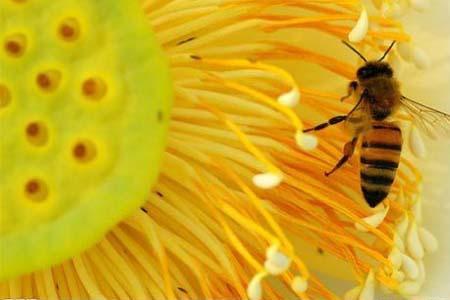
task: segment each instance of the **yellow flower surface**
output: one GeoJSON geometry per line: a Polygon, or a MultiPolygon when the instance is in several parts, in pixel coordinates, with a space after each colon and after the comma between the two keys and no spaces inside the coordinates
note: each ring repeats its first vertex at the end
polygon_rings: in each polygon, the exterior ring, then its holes
{"type": "MultiPolygon", "coordinates": [[[[83,52],[102,61],[102,47],[115,49],[118,57],[106,65],[118,85],[128,81],[124,67],[137,76],[117,101],[132,98],[143,108],[121,113],[138,124],[132,128],[115,124],[116,119],[86,117],[86,121],[118,130],[106,131],[108,139],[117,143],[131,135],[139,136],[140,144],[126,144],[117,159],[132,158],[140,163],[126,168],[106,194],[93,194],[87,199],[77,196],[65,211],[72,211],[75,204],[113,199],[112,205],[100,210],[88,209],[77,216],[76,225],[96,243],[74,251],[64,260],[29,266],[25,255],[20,269],[0,283],[0,298],[87,299],[340,299],[345,295],[336,293],[321,277],[323,273],[351,281],[355,288],[346,294],[346,299],[371,300],[377,288],[407,296],[418,294],[425,279],[424,256],[436,250],[435,238],[425,229],[420,209],[422,177],[407,155],[403,155],[391,192],[384,203],[371,210],[360,193],[359,165],[357,155],[330,177],[323,176],[341,158],[343,144],[352,139],[338,125],[313,135],[302,131],[334,116],[348,113],[354,105],[353,100],[340,101],[350,80],[354,79],[357,65],[348,62],[358,57],[339,41],[348,39],[369,59],[379,59],[394,39],[398,43],[388,60],[399,59],[400,48],[410,50],[412,60],[419,66],[427,64],[419,50],[412,50],[401,23],[388,17],[393,11],[392,1],[374,1],[377,7],[365,7],[357,0],[321,1],[305,0],[149,0],[140,2],[148,25],[163,51],[160,56],[154,56],[152,37],[143,33],[141,13],[128,9],[129,1],[99,1],[76,6],[74,11],[83,11],[112,41],[98,41],[85,47],[83,52]],[[165,76],[155,70],[159,59],[169,61],[174,99],[165,150],[157,182],[142,176],[140,172],[156,172],[153,161],[140,159],[139,153],[154,153],[156,99],[170,94],[165,89],[165,76]],[[89,218],[108,219],[121,199],[129,210],[120,211],[121,223],[110,226],[108,234],[96,239],[85,223],[89,218]],[[147,196],[141,196],[131,184],[147,185],[147,196]],[[148,88],[157,95],[144,93],[148,88]]],[[[69,134],[78,127],[72,106],[56,106],[55,111],[72,115],[59,119],[69,134]]],[[[59,161],[52,164],[84,191],[83,183],[59,161]]],[[[36,1],[9,1],[8,6],[17,6],[5,20],[13,19],[20,9],[36,1]]],[[[407,114],[400,113],[406,146],[411,123],[407,114]]],[[[77,242],[71,228],[63,225],[54,229],[71,237],[65,248],[77,242]]],[[[58,235],[53,245],[35,244],[36,252],[62,248],[58,235]]],[[[79,59],[69,56],[73,71],[67,67],[65,74],[76,77],[79,59]]],[[[71,27],[73,18],[60,8],[55,15],[71,27]]],[[[16,19],[50,22],[36,13],[16,19]]],[[[6,109],[14,103],[14,97],[2,96],[6,109]]],[[[32,111],[37,107],[25,102],[18,111],[32,111]]],[[[15,207],[18,197],[7,196],[4,201],[15,207]]],[[[30,165],[21,158],[14,156],[17,164],[30,165]]],[[[24,93],[29,89],[15,84],[14,88],[24,93]]],[[[37,55],[29,64],[39,65],[37,55]]],[[[59,5],[69,5],[72,1],[58,1],[59,5]]],[[[85,67],[97,67],[96,59],[85,67]]],[[[33,239],[27,234],[22,240],[27,242],[33,239]]],[[[2,249],[13,249],[2,242],[2,249]]],[[[16,248],[18,258],[23,250],[16,248]]],[[[53,60],[59,53],[49,55],[53,60]]]]}

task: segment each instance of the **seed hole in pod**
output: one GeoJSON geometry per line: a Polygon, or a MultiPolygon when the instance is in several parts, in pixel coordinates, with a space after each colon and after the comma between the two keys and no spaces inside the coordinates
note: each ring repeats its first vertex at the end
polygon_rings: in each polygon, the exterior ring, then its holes
{"type": "Polygon", "coordinates": [[[11,94],[9,90],[5,85],[1,84],[0,85],[0,109],[5,107],[8,106],[11,101],[11,94]]]}
{"type": "Polygon", "coordinates": [[[61,74],[59,71],[55,70],[48,70],[37,74],[36,79],[36,83],[39,88],[43,91],[47,92],[51,92],[57,89],[59,85],[61,78],[61,74]]]}
{"type": "Polygon", "coordinates": [[[79,36],[80,32],[80,28],[79,24],[77,20],[73,18],[67,18],[61,22],[58,28],[58,34],[60,38],[66,41],[71,42],[76,40],[79,36]]]}
{"type": "Polygon", "coordinates": [[[47,186],[45,182],[41,180],[36,178],[32,178],[25,183],[24,190],[25,196],[30,200],[36,202],[41,202],[47,199],[49,191],[47,186]]]}
{"type": "Polygon", "coordinates": [[[35,121],[28,123],[25,129],[26,139],[27,137],[28,143],[29,142],[35,146],[42,146],[46,144],[48,140],[48,130],[44,123],[36,121],[35,121]]]}
{"type": "Polygon", "coordinates": [[[85,97],[91,100],[99,100],[103,98],[106,94],[107,90],[107,86],[103,80],[99,78],[87,78],[82,84],[82,92],[85,97]]]}
{"type": "Polygon", "coordinates": [[[97,155],[97,151],[95,146],[91,141],[85,140],[81,140],[74,144],[72,151],[72,154],[75,160],[81,163],[87,163],[93,160],[94,160],[97,155]]]}
{"type": "Polygon", "coordinates": [[[25,51],[26,47],[26,37],[22,34],[15,34],[6,38],[6,39],[4,43],[4,49],[9,56],[14,57],[19,57],[23,55],[25,51]]]}

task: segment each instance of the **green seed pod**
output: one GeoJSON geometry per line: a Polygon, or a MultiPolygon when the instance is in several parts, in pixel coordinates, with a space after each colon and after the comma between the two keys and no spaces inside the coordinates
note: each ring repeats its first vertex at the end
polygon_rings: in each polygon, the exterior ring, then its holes
{"type": "Polygon", "coordinates": [[[121,0],[54,0],[26,1],[5,0],[0,2],[0,136],[0,281],[9,278],[56,264],[85,250],[101,239],[108,230],[133,212],[144,202],[156,180],[164,147],[171,102],[171,89],[168,66],[137,1],[121,0]]]}

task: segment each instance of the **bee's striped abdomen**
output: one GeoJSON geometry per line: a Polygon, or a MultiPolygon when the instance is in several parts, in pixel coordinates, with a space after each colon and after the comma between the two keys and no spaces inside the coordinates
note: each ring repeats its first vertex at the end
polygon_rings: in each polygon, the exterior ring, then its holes
{"type": "Polygon", "coordinates": [[[361,188],[365,199],[370,206],[374,207],[380,203],[389,193],[390,188],[395,178],[396,171],[399,163],[402,145],[402,137],[400,129],[394,124],[387,122],[373,122],[371,129],[367,130],[363,135],[362,145],[360,158],[361,166],[360,174],[361,180],[361,188]]]}

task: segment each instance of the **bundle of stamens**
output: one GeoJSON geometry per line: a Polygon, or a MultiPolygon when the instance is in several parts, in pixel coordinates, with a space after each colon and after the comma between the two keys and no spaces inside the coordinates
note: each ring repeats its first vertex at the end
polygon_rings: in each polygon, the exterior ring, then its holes
{"type": "MultiPolygon", "coordinates": [[[[145,205],[132,216],[116,226],[94,247],[58,265],[0,283],[0,298],[37,297],[41,299],[252,299],[284,299],[296,295],[301,299],[341,299],[316,276],[316,269],[333,274],[333,265],[339,264],[339,272],[358,283],[345,299],[373,299],[376,287],[406,295],[417,294],[425,279],[424,254],[435,251],[438,243],[424,227],[420,209],[422,176],[407,157],[402,157],[397,177],[387,200],[373,210],[368,207],[361,196],[358,163],[353,159],[330,178],[323,175],[342,155],[342,146],[348,138],[342,128],[331,128],[316,135],[304,134],[302,130],[334,116],[348,113],[354,104],[340,101],[341,95],[302,85],[281,66],[298,61],[319,66],[325,80],[342,82],[343,95],[347,81],[353,79],[356,66],[345,62],[331,52],[326,55],[320,45],[305,47],[276,35],[283,30],[296,37],[312,30],[317,36],[325,36],[338,47],[350,36],[364,51],[383,52],[391,41],[408,42],[409,38],[399,22],[375,15],[369,17],[359,1],[211,0],[147,0],[142,3],[155,34],[170,62],[175,96],[166,149],[159,179],[145,205]],[[322,259],[332,263],[325,266],[322,259]]],[[[306,78],[310,70],[305,66],[302,72],[306,78]]]]}
{"type": "Polygon", "coordinates": [[[429,4],[428,0],[372,0],[375,6],[379,9],[383,16],[390,17],[399,17],[405,14],[409,8],[411,8],[417,11],[421,12],[428,8],[429,4]]]}

